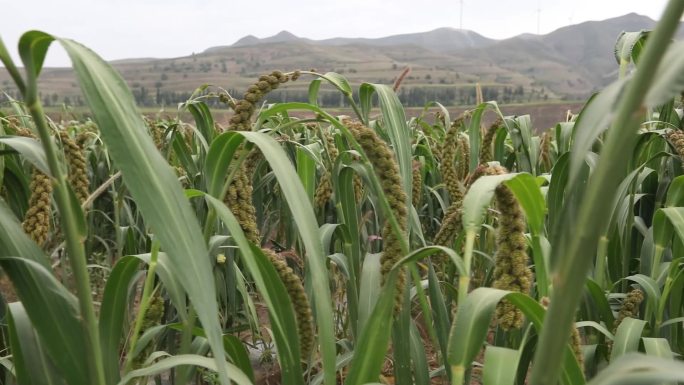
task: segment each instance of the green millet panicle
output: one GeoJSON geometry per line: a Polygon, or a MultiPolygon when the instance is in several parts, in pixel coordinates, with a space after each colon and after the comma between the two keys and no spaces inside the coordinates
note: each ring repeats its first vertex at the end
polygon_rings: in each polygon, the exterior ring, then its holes
{"type": "MultiPolygon", "coordinates": [[[[434,238],[433,242],[435,245],[451,247],[454,240],[462,229],[462,211],[460,205],[456,206],[452,205],[443,218],[441,226],[434,238]]],[[[437,271],[438,278],[444,278],[444,268],[449,261],[446,253],[440,253],[431,258],[437,271]]]]}
{"type": "Polygon", "coordinates": [[[86,201],[89,195],[89,181],[87,173],[87,167],[84,152],[81,146],[64,131],[59,131],[58,135],[59,135],[62,145],[64,153],[68,166],[68,180],[70,185],[74,191],[80,203],[82,203],[86,201]]]}
{"type": "Polygon", "coordinates": [[[671,131],[665,135],[667,139],[671,144],[675,150],[680,159],[682,163],[682,167],[684,168],[684,131],[671,131]]]}
{"type": "Polygon", "coordinates": [[[260,237],[256,222],[256,211],[251,198],[253,189],[250,177],[245,171],[244,164],[236,173],[234,178],[229,185],[224,201],[236,217],[248,240],[256,245],[260,245],[260,237]]]}
{"type": "MultiPolygon", "coordinates": [[[[314,201],[316,207],[323,208],[332,196],[333,190],[330,171],[325,170],[316,189],[314,201]]],[[[322,130],[324,140],[323,143],[326,153],[327,152],[330,163],[330,168],[331,171],[339,154],[339,152],[335,144],[334,138],[331,132],[326,130],[322,130]]]]}
{"type": "Polygon", "coordinates": [[[357,174],[355,174],[353,178],[354,191],[355,201],[358,204],[362,201],[364,193],[364,189],[363,182],[362,178],[357,174]]]}
{"type": "Polygon", "coordinates": [[[503,122],[501,118],[499,118],[489,127],[485,134],[480,150],[479,163],[484,164],[493,160],[492,149],[492,145],[494,137],[498,129],[502,126],[503,122]]]}
{"type": "Polygon", "coordinates": [[[463,193],[459,175],[459,170],[455,167],[454,163],[456,155],[460,148],[459,133],[463,125],[463,118],[457,118],[452,124],[446,134],[445,140],[441,152],[441,156],[440,171],[450,197],[451,203],[463,200],[463,193]]]}
{"type": "Polygon", "coordinates": [[[632,290],[628,293],[621,306],[619,310],[618,315],[614,323],[613,333],[615,333],[622,322],[626,318],[638,318],[639,312],[639,307],[644,298],[644,294],[642,290],[637,288],[632,290]]]}
{"type": "MultiPolygon", "coordinates": [[[[510,189],[502,184],[495,189],[495,200],[500,213],[497,232],[494,277],[493,288],[525,293],[530,291],[533,277],[528,265],[527,243],[525,237],[526,225],[521,207],[510,189]]],[[[496,312],[497,321],[500,327],[505,330],[522,327],[523,313],[509,302],[505,300],[498,304],[496,312]]],[[[486,173],[488,175],[497,175],[507,173],[502,166],[490,166],[486,173]]]]}
{"type": "Polygon", "coordinates": [[[339,151],[337,148],[334,137],[332,132],[327,130],[323,130],[324,143],[325,150],[327,151],[331,165],[332,166],[336,160],[339,155],[339,151]]]}
{"type": "MultiPolygon", "coordinates": [[[[459,136],[459,132],[463,124],[463,118],[460,118],[455,121],[447,132],[445,142],[442,151],[442,160],[440,166],[443,178],[449,192],[451,201],[449,206],[443,217],[441,226],[434,238],[434,244],[442,246],[450,246],[456,236],[461,230],[462,226],[461,217],[461,210],[464,194],[461,180],[467,175],[469,166],[469,144],[467,138],[463,136],[459,136]],[[460,160],[458,165],[458,169],[452,165],[458,151],[460,150],[460,160]]],[[[445,253],[440,253],[432,260],[439,266],[447,262],[447,257],[445,253]]],[[[441,276],[441,270],[437,272],[441,276]]]]}
{"type": "Polygon", "coordinates": [[[421,200],[422,190],[422,175],[421,170],[422,166],[419,160],[413,160],[412,177],[412,204],[417,210],[421,200]]]}
{"type": "Polygon", "coordinates": [[[470,155],[470,146],[469,137],[462,135],[459,139],[460,150],[461,154],[460,153],[461,158],[459,162],[459,177],[462,181],[467,177],[469,173],[470,155]]]}
{"type": "MultiPolygon", "coordinates": [[[[158,289],[150,298],[147,310],[144,316],[141,324],[140,335],[150,328],[161,324],[164,313],[164,301],[158,289]]],[[[144,351],[137,356],[134,361],[134,367],[139,368],[143,365],[145,361],[152,352],[154,347],[151,344],[145,347],[144,351]]]]}
{"type": "MultiPolygon", "coordinates": [[[[347,122],[348,127],[370,161],[379,180],[390,207],[398,223],[401,233],[399,237],[407,237],[407,197],[403,190],[398,165],[393,153],[389,146],[371,129],[358,122],[347,122]]],[[[400,239],[394,232],[389,221],[386,221],[382,229],[383,249],[381,260],[381,272],[384,284],[392,267],[402,256],[402,251],[400,239]]],[[[401,306],[406,279],[405,271],[402,270],[397,278],[395,304],[395,313],[399,310],[401,306]]]]}
{"type": "Polygon", "coordinates": [[[147,119],[144,120],[147,124],[149,131],[154,143],[156,148],[160,151],[162,151],[164,147],[164,133],[160,126],[154,122],[147,119]]]}
{"type": "MultiPolygon", "coordinates": [[[[256,222],[255,209],[252,200],[253,185],[247,165],[243,163],[231,182],[224,201],[235,215],[248,239],[258,245],[260,241],[256,222]]],[[[229,130],[234,131],[251,131],[251,119],[256,109],[256,105],[267,93],[288,81],[289,77],[278,71],[274,71],[270,74],[261,76],[258,81],[249,87],[244,95],[243,99],[235,103],[233,116],[230,121],[229,130]]]]}
{"type": "Polygon", "coordinates": [[[52,182],[48,176],[36,169],[32,173],[30,185],[31,194],[29,198],[29,207],[25,214],[22,225],[24,232],[30,236],[37,244],[42,246],[46,241],[48,237],[50,229],[51,205],[52,182]]]}
{"type": "Polygon", "coordinates": [[[579,366],[583,371],[584,365],[584,358],[581,346],[581,338],[579,330],[576,326],[572,328],[571,339],[571,346],[574,354],[579,366]]]}
{"type": "Polygon", "coordinates": [[[248,175],[252,175],[255,173],[260,162],[263,158],[262,152],[255,147],[248,155],[244,162],[245,170],[248,175]]]}
{"type": "Polygon", "coordinates": [[[281,280],[286,288],[293,305],[297,322],[302,358],[307,359],[313,349],[314,341],[314,331],[312,311],[304,288],[301,280],[286,263],[285,259],[278,255],[273,251],[269,249],[262,249],[262,250],[276,270],[281,280]]]}
{"type": "MultiPolygon", "coordinates": [[[[449,247],[458,234],[462,229],[462,199],[451,203],[443,217],[441,226],[434,238],[433,243],[437,245],[449,247]]],[[[489,173],[504,172],[499,168],[490,168],[486,165],[479,165],[473,172],[466,181],[466,186],[470,185],[478,178],[489,173]]],[[[435,265],[439,267],[448,262],[446,253],[438,253],[433,260],[435,265]]],[[[443,272],[438,269],[438,276],[441,278],[443,272]]]]}
{"type": "MultiPolygon", "coordinates": [[[[25,214],[22,226],[25,233],[40,246],[44,245],[48,237],[50,230],[51,206],[51,196],[53,188],[52,182],[49,177],[37,169],[33,169],[30,185],[30,189],[31,193],[29,198],[28,209],[25,214]]],[[[31,131],[25,128],[17,128],[16,133],[17,135],[35,139],[36,137],[31,131]]]]}
{"type": "Polygon", "coordinates": [[[324,208],[326,204],[332,196],[333,192],[331,181],[330,173],[325,170],[325,174],[321,177],[318,185],[316,189],[314,199],[315,207],[324,208]]]}
{"type": "Polygon", "coordinates": [[[551,146],[552,136],[549,131],[545,131],[542,135],[540,141],[540,154],[539,159],[540,165],[544,167],[544,169],[548,171],[553,166],[551,158],[551,146]]]}
{"type": "Polygon", "coordinates": [[[230,125],[229,130],[240,131],[247,131],[251,130],[251,120],[252,116],[256,110],[256,104],[263,99],[264,96],[271,91],[278,88],[282,84],[291,79],[280,71],[274,71],[270,74],[260,76],[258,81],[250,86],[248,88],[242,99],[235,103],[234,114],[230,121],[230,125]]]}

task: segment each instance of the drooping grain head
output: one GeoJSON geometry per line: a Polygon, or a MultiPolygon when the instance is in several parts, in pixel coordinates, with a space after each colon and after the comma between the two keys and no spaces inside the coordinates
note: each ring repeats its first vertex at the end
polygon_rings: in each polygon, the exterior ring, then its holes
{"type": "MultiPolygon", "coordinates": [[[[406,197],[402,187],[398,164],[390,147],[371,129],[358,122],[346,122],[348,127],[370,161],[379,180],[390,207],[399,225],[402,234],[395,234],[388,220],[382,228],[383,252],[381,259],[381,272],[384,284],[392,267],[402,256],[402,250],[400,237],[406,237],[408,216],[406,197]]],[[[401,308],[406,278],[403,269],[397,279],[395,303],[395,313],[401,308]]]]}
{"type": "MultiPolygon", "coordinates": [[[[150,328],[161,324],[164,313],[164,300],[159,290],[156,290],[150,298],[148,307],[142,321],[140,331],[141,335],[150,328]]],[[[144,352],[139,353],[133,362],[134,367],[139,368],[143,366],[145,361],[154,350],[150,341],[149,344],[145,347],[144,352]]]]}
{"type": "MultiPolygon", "coordinates": [[[[252,175],[249,168],[249,162],[245,162],[239,168],[230,184],[224,200],[239,222],[248,239],[255,244],[260,245],[260,237],[256,221],[256,212],[252,199],[253,188],[252,183],[252,175]]],[[[234,131],[251,131],[251,118],[256,110],[257,104],[266,94],[289,80],[288,76],[279,71],[274,71],[268,75],[262,75],[257,82],[248,87],[242,100],[235,102],[234,108],[234,114],[230,121],[229,130],[234,131]]]]}
{"type": "Polygon", "coordinates": [[[329,160],[329,164],[323,175],[321,177],[315,193],[314,203],[316,207],[323,208],[333,195],[333,187],[331,178],[331,174],[335,162],[339,154],[339,152],[336,146],[334,137],[331,131],[327,130],[321,130],[323,137],[322,144],[329,160]]]}
{"type": "Polygon", "coordinates": [[[314,325],[311,307],[303,285],[301,280],[287,264],[284,258],[280,256],[270,249],[262,249],[262,250],[276,270],[287,291],[294,308],[297,323],[302,359],[307,360],[312,351],[314,343],[314,325]]]}
{"type": "Polygon", "coordinates": [[[330,173],[326,171],[320,179],[319,183],[315,191],[314,200],[314,206],[320,208],[324,208],[327,203],[333,195],[333,187],[331,181],[330,173]]]}
{"type": "Polygon", "coordinates": [[[449,198],[452,203],[459,202],[463,199],[463,189],[459,174],[462,170],[455,163],[457,153],[462,150],[459,138],[460,132],[463,127],[464,118],[457,118],[452,124],[446,134],[445,140],[442,147],[440,169],[444,183],[449,194],[449,198]]]}
{"type": "Polygon", "coordinates": [[[493,161],[492,148],[493,140],[495,135],[499,128],[503,125],[503,121],[499,118],[490,126],[486,132],[481,145],[480,152],[479,160],[479,164],[484,164],[493,161]]]}
{"type": "Polygon", "coordinates": [[[638,318],[639,314],[639,305],[643,302],[644,298],[644,294],[642,290],[637,288],[630,291],[625,298],[621,305],[619,310],[618,315],[614,323],[614,328],[613,333],[615,333],[620,325],[624,320],[626,318],[638,318]]]}
{"type": "MultiPolygon", "coordinates": [[[[527,244],[525,236],[526,224],[521,207],[511,190],[503,184],[497,187],[495,191],[495,201],[500,214],[496,240],[497,248],[495,255],[494,281],[492,287],[499,289],[525,293],[529,293],[533,280],[532,273],[529,267],[529,257],[527,253],[527,244]]],[[[496,317],[498,325],[505,330],[521,327],[523,322],[523,313],[509,302],[505,300],[497,304],[496,317]]],[[[484,175],[499,175],[507,173],[506,169],[498,165],[490,165],[482,171],[484,175]]]]}
{"type": "Polygon", "coordinates": [[[412,175],[412,203],[416,210],[418,209],[421,200],[422,190],[422,174],[421,170],[422,166],[420,161],[416,160],[413,160],[412,175]]]}
{"type": "Polygon", "coordinates": [[[260,237],[256,221],[256,211],[252,201],[252,194],[253,188],[250,176],[246,173],[244,164],[236,173],[234,178],[229,185],[224,201],[238,221],[248,240],[256,245],[260,245],[260,237]]]}
{"type": "Polygon", "coordinates": [[[245,93],[242,100],[235,102],[234,110],[234,114],[230,121],[230,125],[229,130],[238,131],[247,131],[251,130],[251,119],[256,109],[257,103],[263,99],[263,97],[271,91],[278,88],[282,84],[289,81],[289,77],[280,71],[274,71],[270,74],[260,76],[258,81],[249,87],[245,93]]]}
{"type": "MultiPolygon", "coordinates": [[[[50,233],[51,213],[51,198],[53,187],[51,179],[46,175],[37,169],[33,169],[29,187],[31,192],[28,203],[28,208],[24,216],[22,227],[25,233],[40,246],[44,245],[50,233]]],[[[29,130],[22,127],[16,127],[16,135],[35,139],[37,137],[29,130]]]]}
{"type": "Polygon", "coordinates": [[[683,169],[684,167],[684,131],[674,130],[666,134],[667,139],[675,150],[682,164],[683,169]]]}
{"type": "Polygon", "coordinates": [[[53,187],[51,179],[37,169],[33,171],[30,186],[31,194],[29,198],[28,209],[25,214],[22,226],[24,232],[28,235],[40,246],[44,245],[50,233],[51,211],[51,196],[53,187]]]}
{"type": "Polygon", "coordinates": [[[462,181],[466,179],[469,173],[470,157],[470,142],[468,137],[462,134],[459,138],[459,145],[460,151],[458,164],[459,168],[459,179],[462,181]]]}
{"type": "Polygon", "coordinates": [[[546,171],[550,171],[553,164],[551,159],[552,135],[549,131],[545,131],[542,135],[540,141],[540,152],[539,161],[541,166],[543,166],[546,171]]]}
{"type": "Polygon", "coordinates": [[[87,172],[87,167],[84,152],[82,147],[64,131],[59,131],[58,134],[61,142],[68,168],[68,180],[70,185],[74,191],[80,203],[82,203],[86,201],[89,195],[90,184],[87,172]]]}

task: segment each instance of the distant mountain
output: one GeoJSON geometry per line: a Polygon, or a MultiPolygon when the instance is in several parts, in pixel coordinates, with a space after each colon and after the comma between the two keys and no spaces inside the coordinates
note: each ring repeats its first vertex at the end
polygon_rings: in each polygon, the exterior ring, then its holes
{"type": "Polygon", "coordinates": [[[496,40],[487,38],[473,31],[445,27],[426,32],[403,34],[377,38],[352,38],[342,37],[319,40],[315,40],[299,37],[287,31],[282,31],[275,35],[260,39],[252,35],[248,35],[240,39],[230,46],[222,46],[209,48],[204,52],[209,53],[232,47],[241,47],[273,43],[289,43],[298,42],[316,45],[337,46],[358,44],[372,46],[384,46],[417,45],[432,50],[449,52],[466,48],[483,47],[493,44],[496,40]]]}
{"type": "Polygon", "coordinates": [[[614,57],[614,45],[619,34],[624,31],[636,31],[653,28],[656,22],[645,16],[631,13],[623,16],[601,21],[590,21],[560,28],[546,35],[522,35],[500,41],[477,52],[468,52],[468,54],[481,55],[493,61],[497,60],[502,67],[512,71],[530,74],[538,81],[559,93],[575,97],[581,97],[615,79],[617,72],[617,64],[614,57]]]}
{"type": "MultiPolygon", "coordinates": [[[[237,95],[260,74],[274,70],[316,69],[322,72],[333,71],[344,75],[354,84],[367,82],[391,84],[405,66],[412,70],[402,83],[399,97],[415,106],[434,99],[450,104],[473,104],[475,83],[481,84],[486,99],[495,99],[505,103],[585,98],[617,77],[617,66],[613,53],[614,42],[621,32],[654,28],[655,22],[647,17],[633,13],[607,20],[586,22],[561,28],[545,35],[525,34],[502,40],[490,39],[472,31],[449,28],[441,28],[426,32],[402,34],[378,38],[356,38],[342,37],[320,40],[299,37],[286,30],[264,39],[249,34],[230,45],[213,47],[192,56],[164,59],[130,59],[113,62],[131,87],[140,104],[151,105],[156,103],[173,104],[192,92],[200,84],[209,83],[231,90],[237,95]]],[[[45,68],[41,75],[41,90],[54,103],[78,98],[79,89],[70,70],[45,68]]],[[[269,97],[307,100],[307,81],[289,84],[269,97]]],[[[0,71],[0,90],[7,90],[10,83],[7,73],[0,71]]],[[[327,92],[333,102],[339,101],[339,95],[330,90],[322,89],[322,96],[327,92]]]]}
{"type": "Polygon", "coordinates": [[[440,28],[427,32],[395,35],[381,38],[368,39],[366,38],[336,38],[318,41],[318,43],[328,45],[363,44],[374,46],[409,45],[417,45],[432,50],[450,52],[466,48],[483,47],[493,44],[496,40],[487,38],[473,31],[450,28],[440,28]]]}
{"type": "Polygon", "coordinates": [[[309,42],[309,39],[302,39],[287,31],[282,31],[277,34],[273,36],[261,39],[257,38],[252,35],[247,36],[242,38],[232,45],[234,47],[246,46],[259,44],[278,43],[287,43],[301,41],[305,40],[309,42]]]}

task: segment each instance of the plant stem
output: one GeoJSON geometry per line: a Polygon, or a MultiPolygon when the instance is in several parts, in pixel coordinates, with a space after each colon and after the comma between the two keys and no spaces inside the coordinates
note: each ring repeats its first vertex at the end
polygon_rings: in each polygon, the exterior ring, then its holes
{"type": "MultiPolygon", "coordinates": [[[[105,379],[98,325],[92,300],[91,291],[84,247],[84,235],[78,227],[78,224],[83,222],[83,218],[78,219],[78,216],[84,216],[79,207],[72,205],[65,173],[60,165],[54,143],[51,138],[49,128],[41,104],[35,96],[35,92],[27,92],[25,101],[32,116],[41,140],[46,156],[50,171],[55,181],[54,195],[61,219],[60,221],[65,238],[67,251],[75,283],[83,323],[91,356],[88,360],[91,366],[90,374],[93,384],[105,384],[105,379]]],[[[34,84],[29,84],[29,89],[33,88],[34,84]]]]}
{"type": "Polygon", "coordinates": [[[126,362],[124,372],[127,373],[132,369],[133,355],[139,336],[144,318],[149,306],[150,300],[154,290],[154,281],[160,245],[158,240],[153,240],[150,261],[147,274],[142,293],[141,298],[132,333],[128,352],[126,358],[126,362]]]}
{"type": "MultiPolygon", "coordinates": [[[[476,234],[475,230],[466,230],[465,243],[463,260],[464,260],[464,274],[459,277],[458,302],[456,306],[461,306],[466,300],[470,283],[471,268],[471,264],[476,234]]],[[[455,365],[451,365],[450,367],[452,378],[451,385],[463,385],[465,374],[465,368],[464,363],[458,363],[455,365]]]]}
{"type": "Polygon", "coordinates": [[[625,166],[628,162],[637,139],[636,132],[640,123],[635,119],[643,110],[642,103],[656,70],[669,43],[679,24],[679,20],[684,10],[684,0],[670,0],[659,23],[645,46],[639,69],[627,86],[624,95],[619,101],[615,118],[610,129],[598,164],[588,183],[576,220],[566,234],[573,234],[572,240],[565,238],[553,250],[559,254],[557,268],[553,276],[553,295],[541,332],[530,379],[531,385],[551,385],[557,382],[560,372],[565,346],[570,336],[576,309],[582,296],[585,279],[595,253],[600,233],[594,229],[603,229],[610,216],[610,205],[606,205],[603,198],[607,191],[614,191],[626,173],[625,166]]]}
{"type": "Polygon", "coordinates": [[[470,282],[471,266],[472,257],[474,248],[474,243],[476,235],[476,232],[472,230],[467,230],[466,235],[464,253],[464,258],[463,256],[465,274],[459,277],[458,304],[459,307],[464,303],[467,296],[470,282]]]}

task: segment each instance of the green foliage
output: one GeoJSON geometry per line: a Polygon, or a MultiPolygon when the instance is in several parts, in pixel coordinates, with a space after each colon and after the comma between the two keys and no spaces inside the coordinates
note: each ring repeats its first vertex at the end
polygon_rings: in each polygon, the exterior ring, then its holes
{"type": "MultiPolygon", "coordinates": [[[[78,43],[33,30],[22,37],[18,48],[26,71],[22,76],[0,40],[0,58],[24,97],[0,121],[0,265],[3,270],[3,297],[8,355],[0,360],[6,378],[19,384],[141,384],[173,375],[175,383],[251,384],[274,348],[282,384],[359,384],[383,382],[427,384],[436,379],[458,385],[479,381],[485,384],[563,384],[659,383],[682,380],[679,358],[684,352],[684,225],[683,172],[679,139],[683,58],[680,42],[667,47],[684,5],[675,1],[655,32],[623,33],[615,46],[622,78],[590,99],[580,114],[548,131],[535,130],[528,116],[503,117],[495,101],[484,102],[459,118],[458,147],[444,150],[451,118],[440,103],[430,103],[421,116],[407,120],[399,97],[386,85],[362,83],[357,90],[342,74],[300,71],[280,75],[287,77],[311,76],[307,103],[293,102],[239,108],[225,91],[201,86],[180,107],[178,117],[145,120],[138,114],[134,95],[108,63],[78,43]],[[44,115],[36,84],[50,42],[62,43],[70,56],[93,121],[52,121],[44,115]],[[25,234],[20,221],[30,209],[29,180],[38,169],[55,185],[46,220],[53,224],[40,245],[25,234]],[[247,235],[224,199],[236,178],[252,192],[253,211],[260,238],[247,235]],[[316,323],[314,335],[300,336],[292,300],[282,279],[301,279],[316,323]],[[77,199],[60,137],[75,139],[68,151],[83,150],[91,194],[77,199]],[[509,244],[496,240],[502,232],[530,257],[529,265],[499,267],[511,274],[494,274],[509,244]],[[463,162],[456,183],[466,191],[461,207],[450,213],[445,170],[453,168],[454,158],[463,162]],[[226,132],[213,118],[211,105],[222,102],[235,107],[243,132],[226,132]],[[317,104],[326,86],[348,105],[350,118],[337,118],[317,104]],[[491,321],[501,301],[523,316],[520,330],[499,326],[491,321]],[[534,271],[534,284],[529,292],[500,283],[517,270],[534,271]],[[449,215],[457,217],[454,236],[439,246],[435,236],[449,215]],[[570,344],[571,329],[578,328],[584,357],[577,357],[570,344]],[[484,114],[502,119],[487,135],[480,130],[484,114]],[[272,262],[277,253],[282,268],[297,274],[280,277],[272,262]],[[312,353],[302,356],[301,341],[315,341],[312,353]],[[327,195],[314,207],[316,191],[323,184],[327,195]],[[482,145],[490,163],[478,164],[482,145]],[[413,187],[414,166],[423,183],[413,187]],[[504,233],[514,219],[516,234],[504,233]],[[180,120],[187,110],[195,122],[180,120]],[[487,169],[500,170],[500,175],[484,175],[487,169]],[[503,190],[508,199],[492,199],[503,190]]],[[[270,87],[262,79],[249,92],[270,87]]]]}

